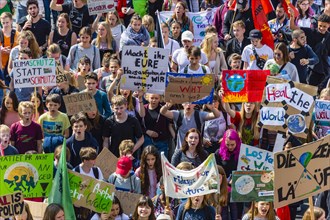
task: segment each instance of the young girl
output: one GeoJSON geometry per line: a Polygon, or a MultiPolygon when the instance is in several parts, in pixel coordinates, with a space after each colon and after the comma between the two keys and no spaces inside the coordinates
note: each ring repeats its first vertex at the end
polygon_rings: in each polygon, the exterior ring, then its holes
{"type": "Polygon", "coordinates": [[[129,220],[129,218],[125,213],[124,215],[123,210],[121,204],[119,200],[115,195],[113,198],[111,210],[109,214],[103,213],[100,216],[100,220],[129,220]]]}
{"type": "Polygon", "coordinates": [[[116,42],[116,52],[119,52],[120,39],[122,34],[126,29],[124,25],[121,22],[117,11],[115,10],[113,11],[108,12],[106,21],[110,26],[112,34],[113,37],[116,42]]]}
{"type": "Polygon", "coordinates": [[[187,30],[191,31],[193,34],[193,24],[189,17],[186,15],[187,11],[186,10],[188,9],[185,3],[181,1],[179,1],[176,5],[172,16],[167,22],[170,27],[174,21],[178,22],[181,26],[181,33],[182,33],[187,30]]]}
{"type": "Polygon", "coordinates": [[[183,45],[181,41],[181,38],[182,28],[180,23],[176,21],[173,21],[172,24],[168,24],[168,25],[170,28],[170,38],[178,42],[181,48],[183,45]]]}
{"type": "Polygon", "coordinates": [[[274,210],[273,203],[271,202],[263,201],[259,201],[257,202],[253,202],[250,209],[247,214],[245,214],[242,218],[242,220],[280,220],[276,215],[274,210]],[[252,219],[252,213],[254,213],[254,219],[252,219]]]}
{"type": "Polygon", "coordinates": [[[142,18],[142,24],[147,30],[150,36],[150,38],[154,37],[157,38],[157,31],[155,29],[155,23],[153,17],[149,15],[144,15],[142,18]]]}
{"type": "Polygon", "coordinates": [[[15,92],[11,91],[3,98],[0,113],[0,124],[4,124],[8,126],[9,127],[16,122],[20,120],[20,118],[18,112],[18,100],[16,95],[15,92]]]}
{"type": "Polygon", "coordinates": [[[68,72],[71,68],[72,70],[76,70],[78,62],[83,56],[87,56],[90,60],[91,65],[90,66],[91,70],[94,70],[100,68],[100,53],[98,48],[97,48],[93,45],[91,45],[92,33],[92,29],[88,27],[84,27],[80,30],[79,35],[80,39],[80,43],[76,44],[71,47],[67,58],[66,67],[65,67],[68,72]]]}
{"type": "Polygon", "coordinates": [[[65,218],[64,214],[64,210],[62,206],[56,203],[52,203],[47,206],[47,207],[44,214],[43,220],[64,220],[65,218]]]}
{"type": "Polygon", "coordinates": [[[314,13],[313,9],[311,8],[310,1],[308,0],[298,0],[296,3],[296,8],[297,8],[299,12],[299,16],[295,19],[295,22],[297,26],[302,27],[312,28],[312,21],[314,13]]]}
{"type": "Polygon", "coordinates": [[[68,14],[66,13],[61,13],[58,17],[56,24],[57,28],[53,31],[50,33],[49,38],[48,45],[54,43],[58,44],[61,50],[63,55],[68,56],[69,50],[71,46],[76,44],[77,42],[77,37],[76,33],[72,31],[72,27],[70,19],[68,14]]]}
{"type": "Polygon", "coordinates": [[[23,211],[21,215],[14,216],[14,218],[12,219],[17,220],[33,220],[33,217],[31,213],[30,208],[27,202],[24,201],[24,207],[23,211]]]}
{"type": "Polygon", "coordinates": [[[87,112],[86,114],[89,124],[88,122],[88,127],[87,129],[97,141],[100,147],[99,150],[99,152],[101,152],[103,148],[103,144],[102,131],[104,123],[106,119],[101,115],[100,115],[98,111],[94,111],[90,112],[87,112]]]}
{"type": "Polygon", "coordinates": [[[143,25],[142,27],[142,20],[140,16],[135,14],[132,18],[129,25],[126,30],[122,33],[120,41],[120,46],[119,51],[122,51],[123,46],[132,45],[139,46],[143,45],[145,46],[149,45],[150,36],[147,30],[143,25]]]}
{"type": "MultiPolygon", "coordinates": [[[[330,122],[328,121],[317,121],[316,119],[315,112],[314,112],[312,117],[313,123],[314,121],[313,138],[315,139],[319,139],[326,136],[330,131],[330,122]]],[[[326,88],[321,91],[319,99],[322,100],[330,100],[330,88],[326,88]]]]}
{"type": "Polygon", "coordinates": [[[45,113],[44,106],[41,95],[37,92],[37,93],[32,92],[34,93],[31,93],[31,96],[30,101],[32,102],[35,107],[37,107],[37,111],[35,110],[34,109],[33,116],[33,121],[37,121],[40,115],[43,115],[41,114],[45,113]]]}
{"type": "MultiPolygon", "coordinates": [[[[120,67],[121,63],[119,59],[116,54],[110,55],[108,52],[104,57],[102,61],[102,63],[103,67],[101,68],[102,72],[101,71],[102,77],[100,80],[99,89],[101,89],[103,91],[108,93],[111,85],[116,79],[117,81],[117,72],[120,67]],[[105,75],[105,73],[107,74],[109,75],[105,75]]],[[[112,93],[111,97],[113,96],[114,92],[113,93],[114,88],[112,88],[112,93]]],[[[118,84],[116,82],[116,84],[112,86],[114,87],[118,84]]],[[[120,76],[118,79],[120,80],[120,76]]]]}
{"type": "Polygon", "coordinates": [[[78,64],[77,72],[75,75],[75,76],[77,83],[77,88],[81,91],[85,89],[86,89],[85,82],[84,82],[86,74],[91,71],[91,61],[86,55],[82,57],[81,57],[78,64]]]}
{"type": "Polygon", "coordinates": [[[152,145],[147,146],[143,150],[141,157],[140,166],[137,170],[136,169],[135,175],[141,179],[141,191],[143,195],[146,195],[152,198],[156,195],[157,185],[162,175],[160,156],[158,151],[156,147],[152,145]]]}
{"type": "Polygon", "coordinates": [[[97,38],[92,41],[92,45],[94,45],[99,49],[100,53],[100,59],[103,60],[103,57],[105,53],[109,53],[111,54],[116,53],[116,46],[117,48],[116,42],[113,37],[111,32],[110,25],[106,22],[100,22],[97,29],[97,38]]]}
{"type": "Polygon", "coordinates": [[[231,115],[232,121],[236,128],[239,133],[242,140],[242,143],[254,146],[258,146],[259,142],[259,130],[257,126],[258,110],[258,103],[248,102],[244,103],[242,103],[241,111],[239,112],[235,112],[237,111],[231,109],[228,103],[224,103],[224,107],[227,113],[231,115]]]}
{"type": "Polygon", "coordinates": [[[132,218],[134,220],[156,220],[154,213],[154,207],[152,201],[149,197],[145,196],[141,196],[136,206],[135,211],[132,218]]]}

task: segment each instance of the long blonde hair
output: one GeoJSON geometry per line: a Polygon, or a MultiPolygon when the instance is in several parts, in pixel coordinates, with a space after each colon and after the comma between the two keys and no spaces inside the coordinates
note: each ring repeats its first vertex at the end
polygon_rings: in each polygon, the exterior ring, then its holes
{"type": "Polygon", "coordinates": [[[218,36],[214,33],[209,33],[205,36],[202,46],[202,51],[207,55],[208,59],[210,59],[212,50],[212,47],[213,39],[218,36]]]}
{"type": "MultiPolygon", "coordinates": [[[[98,24],[98,26],[102,25],[105,29],[107,33],[106,36],[106,40],[108,50],[109,49],[113,49],[112,47],[112,43],[114,39],[113,38],[111,30],[109,23],[105,22],[102,22],[98,24]]],[[[95,45],[98,49],[100,47],[101,43],[101,38],[99,34],[98,34],[96,38],[95,45]]]]}
{"type": "MultiPolygon", "coordinates": [[[[245,139],[247,135],[245,132],[246,129],[244,129],[246,126],[246,116],[245,109],[244,107],[246,103],[242,103],[241,112],[240,110],[241,119],[239,123],[238,130],[239,135],[242,140],[242,143],[247,144],[249,144],[246,139],[245,139]]],[[[255,105],[254,109],[252,113],[251,120],[251,131],[253,135],[253,139],[259,139],[259,130],[257,126],[258,113],[258,109],[259,103],[254,103],[255,105]]]]}
{"type": "MultiPolygon", "coordinates": [[[[269,204],[269,209],[267,213],[266,218],[268,220],[274,220],[276,219],[275,215],[276,216],[274,209],[273,203],[272,202],[268,202],[269,204]]],[[[249,210],[247,214],[248,214],[249,218],[249,219],[253,220],[251,219],[252,217],[252,213],[254,210],[254,215],[255,217],[258,213],[258,209],[259,208],[255,207],[258,203],[258,202],[252,202],[251,208],[249,210]]],[[[263,202],[264,201],[259,201],[259,202],[263,202]]]]}
{"type": "Polygon", "coordinates": [[[18,41],[22,40],[20,39],[24,39],[28,40],[28,46],[30,49],[32,54],[32,58],[35,59],[40,57],[41,52],[39,48],[39,46],[34,35],[31,31],[27,30],[28,31],[22,31],[18,37],[18,41]]]}

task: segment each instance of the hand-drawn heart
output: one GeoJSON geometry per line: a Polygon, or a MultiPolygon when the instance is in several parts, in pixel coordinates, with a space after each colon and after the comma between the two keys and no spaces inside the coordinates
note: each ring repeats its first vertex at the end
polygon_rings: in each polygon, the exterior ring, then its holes
{"type": "Polygon", "coordinates": [[[306,168],[312,157],[312,153],[310,152],[306,152],[304,153],[300,156],[299,161],[304,167],[305,168],[306,168]]]}

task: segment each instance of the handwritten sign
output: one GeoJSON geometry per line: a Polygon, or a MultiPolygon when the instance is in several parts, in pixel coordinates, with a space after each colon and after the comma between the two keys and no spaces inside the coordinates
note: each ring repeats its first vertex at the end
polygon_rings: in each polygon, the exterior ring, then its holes
{"type": "Polygon", "coordinates": [[[289,204],[299,201],[317,194],[329,189],[330,179],[330,135],[327,136],[312,143],[310,143],[285,151],[279,152],[274,154],[274,169],[276,178],[275,179],[274,204],[276,208],[282,207],[289,204]]]}
{"type": "Polygon", "coordinates": [[[329,122],[330,120],[330,101],[320,100],[316,100],[315,107],[315,120],[318,121],[324,121],[329,122]]]}
{"type": "Polygon", "coordinates": [[[232,201],[237,202],[248,202],[260,200],[265,201],[273,201],[274,191],[273,183],[274,179],[274,171],[234,171],[232,178],[232,190],[231,197],[232,201]]]}
{"type": "Polygon", "coordinates": [[[213,102],[214,82],[214,74],[194,74],[172,73],[166,73],[166,80],[165,101],[175,103],[179,103],[190,102],[194,104],[205,104],[213,102]]]}
{"type": "Polygon", "coordinates": [[[111,208],[115,189],[115,186],[106,182],[75,172],[69,170],[69,177],[70,191],[72,199],[74,205],[84,207],[92,210],[99,213],[104,212],[109,212],[111,208]]]}
{"type": "Polygon", "coordinates": [[[57,83],[67,82],[68,80],[64,70],[60,62],[61,61],[56,61],[56,83],[59,84],[57,83]]]}
{"type": "Polygon", "coordinates": [[[99,155],[97,157],[95,162],[95,166],[97,166],[100,168],[105,179],[107,180],[112,173],[116,171],[116,169],[118,158],[111,152],[106,148],[103,148],[99,155]],[[107,163],[104,162],[107,161],[107,163]]]}
{"type": "Polygon", "coordinates": [[[262,149],[244,144],[242,144],[240,150],[239,159],[238,163],[237,170],[247,171],[252,170],[273,170],[273,165],[274,161],[273,157],[273,153],[262,149]]]}
{"type": "Polygon", "coordinates": [[[317,87],[307,85],[270,76],[268,76],[263,95],[261,109],[258,118],[258,126],[271,130],[274,130],[283,133],[289,132],[288,133],[302,138],[306,138],[308,133],[315,101],[315,97],[317,93],[317,87]]]}
{"type": "Polygon", "coordinates": [[[7,218],[16,216],[22,214],[24,209],[24,203],[23,196],[21,192],[17,192],[8,195],[0,196],[0,217],[7,218]]]}
{"type": "Polygon", "coordinates": [[[14,82],[14,88],[23,88],[43,86],[56,86],[56,75],[55,70],[56,66],[54,58],[43,58],[41,59],[17,60],[13,60],[14,82]]]}
{"type": "Polygon", "coordinates": [[[215,160],[214,154],[211,154],[201,165],[194,169],[189,171],[180,170],[176,168],[171,164],[168,161],[163,152],[161,156],[162,163],[164,182],[165,194],[170,197],[175,198],[185,198],[219,192],[219,175],[215,160]]]}
{"type": "Polygon", "coordinates": [[[133,215],[137,204],[139,200],[142,195],[140,194],[126,192],[124,191],[120,191],[116,190],[115,193],[116,196],[120,202],[124,213],[128,215],[132,214],[133,215]]]}
{"type": "Polygon", "coordinates": [[[42,220],[46,209],[48,205],[47,203],[38,202],[28,201],[30,200],[25,200],[25,204],[26,202],[29,206],[32,216],[34,220],[42,220]]]}
{"type": "Polygon", "coordinates": [[[25,198],[43,197],[48,196],[52,185],[53,175],[53,168],[54,154],[26,154],[24,155],[16,155],[0,157],[0,195],[13,193],[17,191],[21,191],[25,198]]]}
{"type": "Polygon", "coordinates": [[[124,74],[121,78],[121,88],[133,90],[133,91],[142,89],[143,91],[147,91],[150,93],[163,94],[165,87],[165,75],[168,68],[168,64],[169,50],[160,48],[145,47],[135,46],[124,46],[122,53],[123,56],[122,61],[122,67],[124,71],[124,74]]]}
{"type": "Polygon", "coordinates": [[[89,14],[90,15],[96,15],[101,13],[105,13],[113,9],[114,9],[114,0],[88,0],[87,3],[89,14]]]}
{"type": "Polygon", "coordinates": [[[268,75],[270,75],[270,70],[224,70],[222,74],[223,76],[222,85],[224,92],[223,98],[224,102],[259,102],[262,100],[262,96],[266,81],[268,75]]]}
{"type": "Polygon", "coordinates": [[[79,93],[76,93],[64,96],[63,95],[63,100],[64,100],[68,116],[69,115],[73,115],[79,112],[86,112],[97,111],[96,101],[95,100],[92,94],[88,92],[83,92],[79,93]]]}

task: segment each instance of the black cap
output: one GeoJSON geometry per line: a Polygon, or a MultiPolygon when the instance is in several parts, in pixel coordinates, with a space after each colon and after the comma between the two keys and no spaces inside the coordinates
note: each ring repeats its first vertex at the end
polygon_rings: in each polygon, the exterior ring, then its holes
{"type": "Polygon", "coordinates": [[[249,35],[249,39],[261,39],[262,38],[262,34],[260,30],[254,29],[250,31],[249,35]]]}

